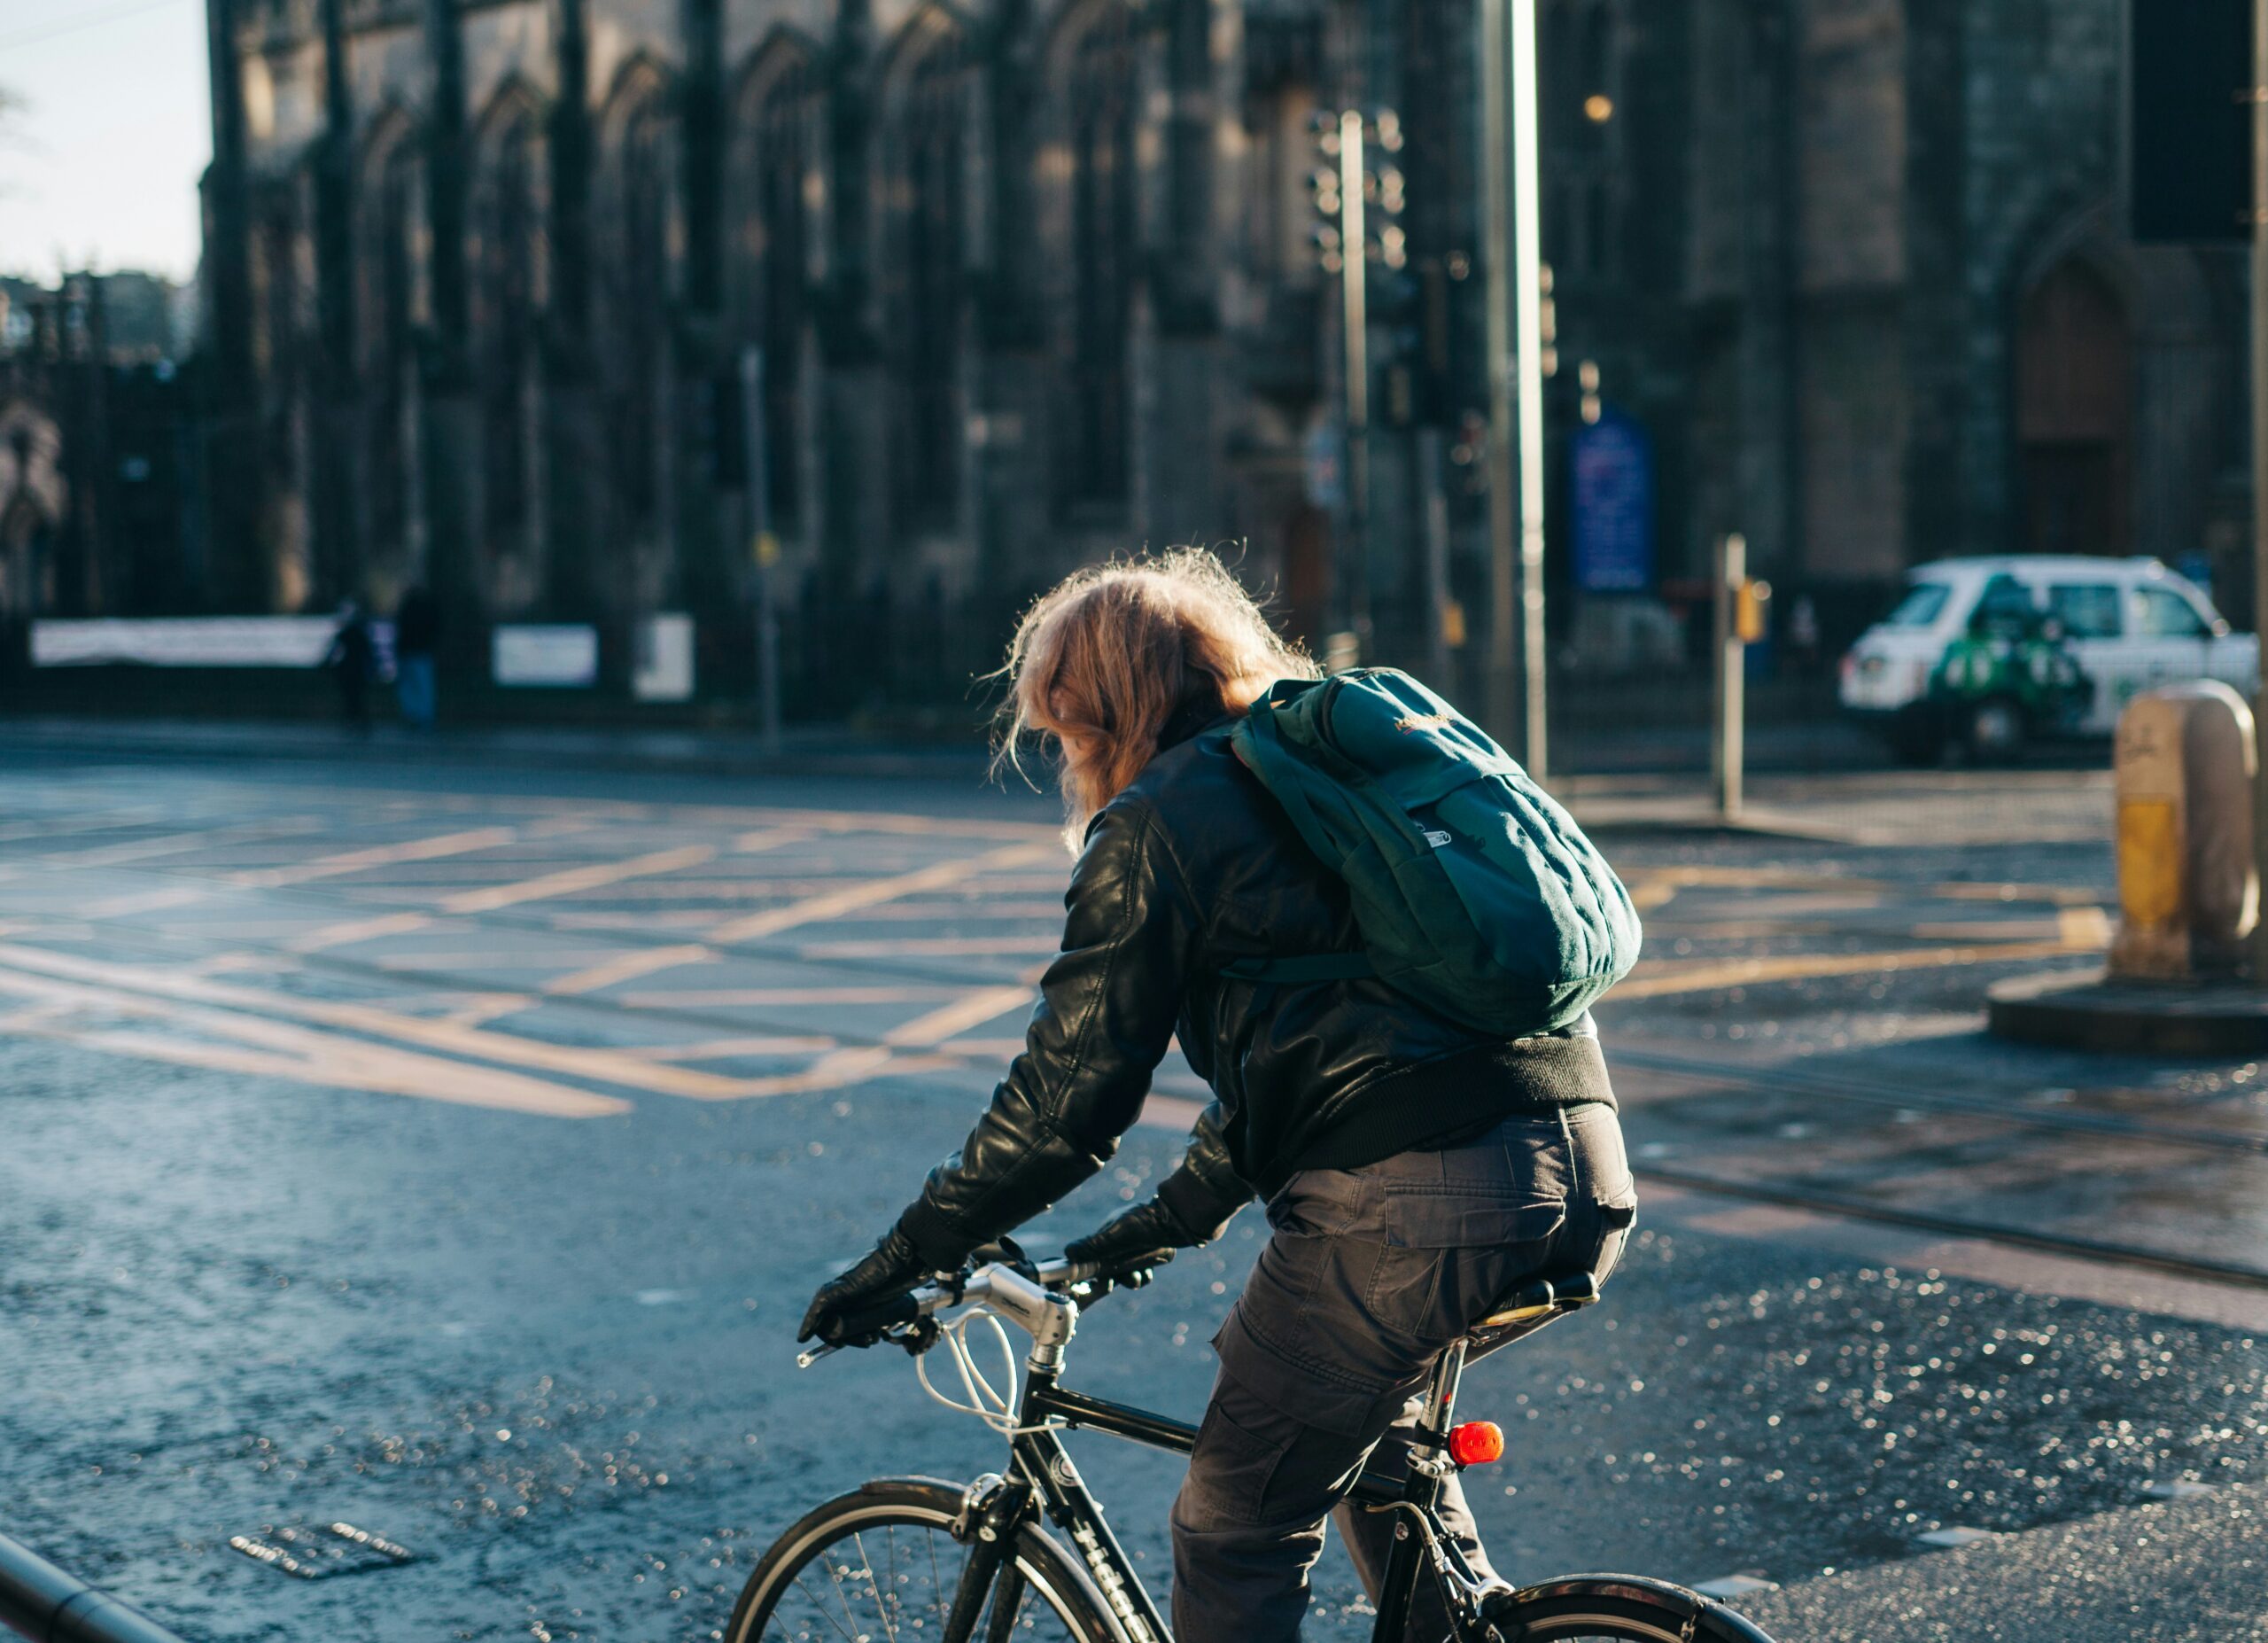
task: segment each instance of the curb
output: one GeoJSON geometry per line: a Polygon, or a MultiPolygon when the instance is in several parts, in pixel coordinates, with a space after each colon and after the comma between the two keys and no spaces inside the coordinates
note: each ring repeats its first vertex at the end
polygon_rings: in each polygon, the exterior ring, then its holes
{"type": "Polygon", "coordinates": [[[2268,993],[2234,983],[2202,985],[2114,982],[2099,970],[2050,972],[2004,980],[1987,989],[1987,1029],[1997,1036],[2027,1044],[2086,1052],[2200,1058],[2254,1055],[2268,1052],[2268,993]]]}

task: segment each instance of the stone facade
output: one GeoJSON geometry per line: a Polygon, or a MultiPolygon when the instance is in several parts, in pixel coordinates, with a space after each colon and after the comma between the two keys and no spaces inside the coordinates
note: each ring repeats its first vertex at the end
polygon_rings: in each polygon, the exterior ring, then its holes
{"type": "MultiPolygon", "coordinates": [[[[1377,282],[1367,590],[1379,655],[1426,653],[1426,533],[1446,528],[1450,594],[1478,618],[1487,602],[1475,415],[1485,406],[1472,0],[208,0],[215,97],[205,281],[214,417],[245,435],[208,486],[210,603],[296,610],[431,583],[466,647],[493,620],[595,620],[618,683],[636,614],[687,609],[700,620],[704,687],[746,689],[755,536],[775,538],[796,709],[835,712],[881,699],[958,701],[1021,602],[1070,566],[1143,544],[1228,541],[1311,635],[1350,604],[1332,487],[1317,483],[1340,399],[1337,307],[1307,247],[1310,113],[1354,103],[1402,111],[1410,266],[1377,282]],[[743,359],[761,350],[760,432],[743,421],[743,359]]],[[[1658,456],[1660,575],[1693,576],[1718,532],[1744,530],[1761,572],[1855,612],[1916,559],[2031,545],[2180,554],[2215,548],[2242,513],[2239,290],[2225,258],[2127,245],[2119,231],[2120,0],[1542,0],[1547,250],[1555,265],[1560,360],[1595,364],[1604,399],[1650,428],[1658,456]]],[[[1579,424],[1574,370],[1551,385],[1554,441],[1579,424]]]]}

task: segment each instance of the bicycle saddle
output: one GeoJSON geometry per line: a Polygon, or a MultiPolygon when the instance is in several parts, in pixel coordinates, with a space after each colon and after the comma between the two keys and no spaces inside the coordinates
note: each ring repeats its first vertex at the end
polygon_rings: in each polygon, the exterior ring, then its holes
{"type": "Polygon", "coordinates": [[[1596,1303],[1600,1298],[1600,1287],[1595,1274],[1587,1269],[1542,1273],[1523,1281],[1493,1305],[1488,1314],[1474,1326],[1476,1330],[1496,1328],[1543,1320],[1596,1303]]]}

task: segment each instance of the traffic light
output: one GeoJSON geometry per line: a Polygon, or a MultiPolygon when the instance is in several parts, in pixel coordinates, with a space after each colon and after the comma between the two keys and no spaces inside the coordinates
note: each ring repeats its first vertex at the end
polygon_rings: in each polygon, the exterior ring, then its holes
{"type": "Polygon", "coordinates": [[[1369,153],[1398,153],[1405,141],[1398,116],[1389,110],[1366,118],[1319,111],[1311,117],[1310,127],[1319,162],[1306,180],[1315,219],[1309,239],[1319,266],[1327,274],[1340,274],[1352,255],[1397,271],[1408,266],[1408,233],[1393,220],[1406,208],[1407,178],[1396,165],[1370,162],[1369,153]],[[1349,201],[1347,191],[1359,187],[1359,199],[1349,201]],[[1363,244],[1351,243],[1358,223],[1363,244]]]}
{"type": "Polygon", "coordinates": [[[2130,191],[2132,236],[2140,242],[2249,243],[2252,235],[2252,0],[2136,0],[2131,9],[2130,191]]]}

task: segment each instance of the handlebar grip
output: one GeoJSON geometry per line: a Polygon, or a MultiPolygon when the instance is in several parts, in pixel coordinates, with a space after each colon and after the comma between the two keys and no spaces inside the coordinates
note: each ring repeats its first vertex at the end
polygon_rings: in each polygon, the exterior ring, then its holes
{"type": "Polygon", "coordinates": [[[920,1305],[914,1294],[907,1293],[850,1312],[830,1315],[819,1334],[829,1343],[852,1343],[897,1326],[913,1322],[920,1316],[920,1305]]]}
{"type": "Polygon", "coordinates": [[[1146,1273],[1170,1263],[1177,1252],[1173,1247],[1163,1247],[1130,1259],[1106,1264],[1095,1262],[1065,1263],[1059,1273],[1043,1270],[1043,1277],[1052,1287],[1070,1287],[1099,1280],[1122,1281],[1137,1273],[1146,1273]]]}

